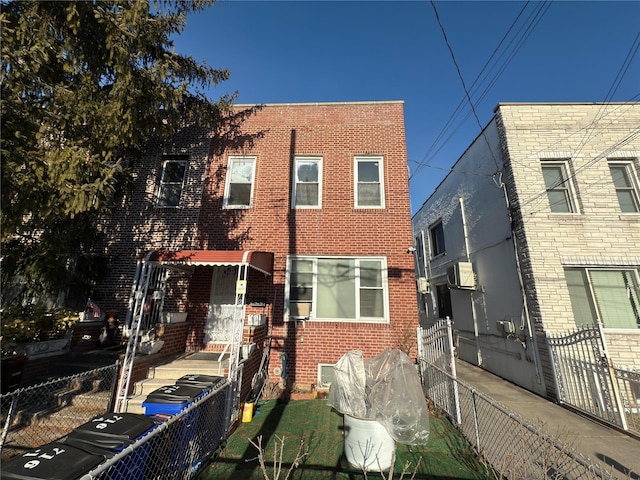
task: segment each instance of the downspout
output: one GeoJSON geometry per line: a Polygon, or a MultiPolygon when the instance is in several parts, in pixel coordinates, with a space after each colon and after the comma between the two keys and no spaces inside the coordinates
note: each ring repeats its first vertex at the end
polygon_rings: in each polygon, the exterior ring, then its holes
{"type": "MultiPolygon", "coordinates": [[[[536,335],[532,327],[524,285],[519,254],[519,249],[510,206],[506,189],[506,185],[500,178],[499,186],[503,191],[507,211],[508,219],[510,223],[514,249],[514,254],[517,274],[523,302],[523,310],[524,320],[530,333],[533,345],[533,358],[535,367],[536,377],[538,384],[542,385],[542,374],[540,362],[536,335]]],[[[521,324],[519,328],[522,330],[524,329],[524,324],[521,324]]]]}
{"type": "MultiPolygon", "coordinates": [[[[471,309],[476,347],[477,362],[478,366],[482,366],[482,355],[479,337],[479,332],[476,308],[474,298],[474,291],[470,292],[471,309]]],[[[466,261],[470,263],[470,250],[466,220],[466,216],[465,212],[464,199],[460,196],[459,202],[461,214],[466,261]]]]}

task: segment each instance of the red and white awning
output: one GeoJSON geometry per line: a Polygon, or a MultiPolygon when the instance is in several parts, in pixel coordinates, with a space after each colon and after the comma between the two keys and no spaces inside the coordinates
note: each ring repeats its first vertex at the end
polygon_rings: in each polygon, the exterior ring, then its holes
{"type": "Polygon", "coordinates": [[[274,254],[270,252],[256,251],[249,250],[243,251],[213,250],[179,250],[175,251],[165,250],[157,250],[150,254],[147,261],[155,262],[161,265],[172,266],[238,266],[245,265],[255,269],[265,274],[272,275],[274,254]]]}

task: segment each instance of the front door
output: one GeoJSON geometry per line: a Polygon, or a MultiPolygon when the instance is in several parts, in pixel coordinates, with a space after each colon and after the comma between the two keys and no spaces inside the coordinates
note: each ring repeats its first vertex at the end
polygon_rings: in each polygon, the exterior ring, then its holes
{"type": "Polygon", "coordinates": [[[223,344],[233,342],[233,328],[234,314],[236,309],[235,302],[235,293],[238,267],[234,266],[216,266],[213,269],[209,306],[205,331],[204,344],[223,344]]]}

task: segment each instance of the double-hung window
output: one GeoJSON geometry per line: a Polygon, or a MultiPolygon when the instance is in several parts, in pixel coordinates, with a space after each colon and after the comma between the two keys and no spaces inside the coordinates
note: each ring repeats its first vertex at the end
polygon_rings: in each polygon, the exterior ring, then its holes
{"type": "Polygon", "coordinates": [[[224,202],[224,208],[251,208],[253,197],[255,169],[256,157],[244,156],[230,156],[228,160],[224,202]]]}
{"type": "Polygon", "coordinates": [[[429,228],[429,234],[431,242],[431,252],[432,258],[436,257],[445,253],[446,252],[445,243],[444,231],[443,227],[442,220],[439,220],[433,224],[429,228]]]}
{"type": "Polygon", "coordinates": [[[541,167],[551,211],[555,213],[577,213],[572,183],[568,171],[568,162],[565,160],[543,160],[541,167]]]}
{"type": "Polygon", "coordinates": [[[181,157],[168,157],[163,161],[161,178],[158,192],[157,203],[157,207],[175,207],[179,206],[187,167],[187,157],[179,156],[181,157]]]}
{"type": "Polygon", "coordinates": [[[294,176],[292,200],[292,208],[321,208],[322,186],[322,159],[319,157],[296,157],[294,163],[294,176]]]}
{"type": "Polygon", "coordinates": [[[575,320],[578,326],[592,326],[599,319],[605,328],[640,329],[640,270],[632,268],[624,269],[582,268],[565,268],[565,275],[575,320]]]}
{"type": "Polygon", "coordinates": [[[609,160],[609,166],[621,211],[624,213],[640,213],[640,205],[637,178],[631,161],[615,161],[609,160]]]}
{"type": "Polygon", "coordinates": [[[355,173],[355,183],[354,187],[355,193],[355,206],[365,208],[384,208],[385,204],[384,195],[383,158],[381,156],[369,157],[360,156],[355,158],[355,163],[354,167],[355,173]]]}
{"type": "Polygon", "coordinates": [[[287,268],[285,307],[286,313],[285,317],[291,320],[304,319],[331,321],[375,322],[382,323],[388,321],[388,284],[385,257],[333,257],[289,256],[287,268]]]}

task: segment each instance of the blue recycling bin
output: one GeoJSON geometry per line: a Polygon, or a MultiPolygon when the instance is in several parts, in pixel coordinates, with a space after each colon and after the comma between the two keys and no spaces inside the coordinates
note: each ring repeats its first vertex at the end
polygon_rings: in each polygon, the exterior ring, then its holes
{"type": "Polygon", "coordinates": [[[150,393],[142,404],[145,409],[145,415],[149,416],[158,415],[176,415],[192,403],[206,394],[208,389],[201,387],[197,387],[186,385],[180,385],[176,384],[161,387],[150,393]]]}
{"type": "Polygon", "coordinates": [[[106,460],[104,455],[93,453],[71,445],[59,442],[51,442],[11,460],[2,466],[2,480],[76,480],[106,460]]]}
{"type": "MultiPolygon", "coordinates": [[[[158,424],[154,419],[144,415],[128,413],[106,413],[103,415],[97,416],[84,424],[78,427],[67,436],[65,443],[93,453],[106,455],[108,457],[113,456],[158,426],[158,424]]],[[[115,468],[124,479],[143,479],[150,447],[150,443],[145,443],[141,447],[121,461],[115,468]]]]}

